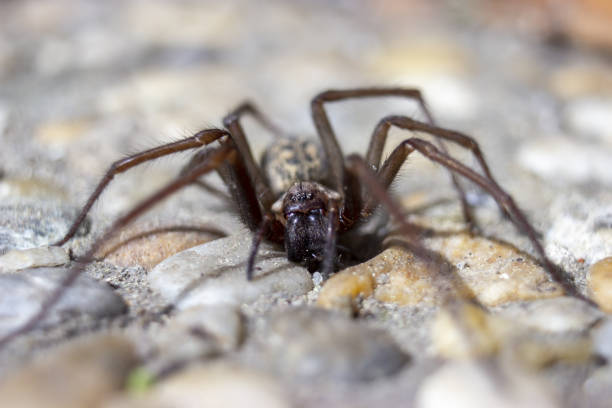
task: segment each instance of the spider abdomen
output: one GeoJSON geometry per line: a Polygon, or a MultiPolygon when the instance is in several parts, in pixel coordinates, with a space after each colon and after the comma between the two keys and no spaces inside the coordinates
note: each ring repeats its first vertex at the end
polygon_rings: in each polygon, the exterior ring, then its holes
{"type": "Polygon", "coordinates": [[[294,184],[301,181],[310,181],[323,182],[326,178],[327,170],[323,152],[319,144],[314,141],[306,140],[284,138],[274,142],[265,151],[262,157],[261,166],[265,176],[273,192],[277,197],[284,193],[294,184]]]}

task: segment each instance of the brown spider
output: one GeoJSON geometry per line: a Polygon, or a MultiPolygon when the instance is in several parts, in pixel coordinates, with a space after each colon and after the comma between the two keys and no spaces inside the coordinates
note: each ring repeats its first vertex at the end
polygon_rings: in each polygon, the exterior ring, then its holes
{"type": "Polygon", "coordinates": [[[464,193],[456,179],[457,174],[471,180],[494,198],[504,214],[529,238],[550,276],[570,294],[591,303],[578,292],[571,278],[548,259],[533,228],[508,194],[494,180],[475,140],[463,133],[436,127],[419,90],[400,88],[363,88],[344,90],[328,90],[314,97],[311,104],[312,114],[321,144],[288,138],[250,103],[244,103],[224,118],[223,123],[226,129],[209,129],[200,131],[190,137],[135,154],[112,164],[63,238],[54,245],[62,245],[73,237],[94,203],[114,176],[144,162],[185,150],[207,147],[195,154],[176,179],[136,206],[112,225],[73,266],[67,278],[44,303],[40,311],[24,325],[0,340],[0,346],[16,336],[33,328],[45,315],[48,309],[56,303],[101,246],[108,238],[160,201],[183,187],[196,182],[204,174],[216,169],[226,184],[244,222],[255,233],[251,252],[247,264],[247,278],[252,280],[255,257],[262,239],[284,244],[289,260],[304,264],[311,271],[319,269],[325,277],[334,269],[337,236],[355,227],[357,222],[369,218],[381,202],[407,233],[412,231],[401,211],[386,191],[409,154],[416,151],[447,168],[459,193],[465,219],[471,226],[472,218],[464,193]],[[325,103],[353,98],[384,97],[404,97],[417,101],[426,118],[426,123],[403,116],[387,116],[380,120],[374,131],[365,158],[354,155],[344,158],[324,107],[325,103]],[[261,166],[256,165],[240,122],[247,113],[280,138],[265,152],[261,166]],[[420,138],[409,138],[400,143],[382,164],[381,158],[388,132],[392,126],[407,130],[425,132],[437,138],[439,148],[420,138]],[[480,165],[483,174],[478,173],[450,157],[441,140],[450,141],[470,150],[480,165]]]}

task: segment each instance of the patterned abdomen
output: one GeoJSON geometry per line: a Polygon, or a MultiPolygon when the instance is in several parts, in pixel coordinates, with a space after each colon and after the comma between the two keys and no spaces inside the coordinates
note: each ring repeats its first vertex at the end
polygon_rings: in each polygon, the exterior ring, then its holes
{"type": "Polygon", "coordinates": [[[276,141],[267,148],[262,157],[261,164],[264,174],[275,195],[279,196],[285,192],[295,183],[301,181],[316,181],[324,184],[326,174],[327,174],[324,154],[319,144],[310,140],[290,139],[287,138],[276,141]]]}

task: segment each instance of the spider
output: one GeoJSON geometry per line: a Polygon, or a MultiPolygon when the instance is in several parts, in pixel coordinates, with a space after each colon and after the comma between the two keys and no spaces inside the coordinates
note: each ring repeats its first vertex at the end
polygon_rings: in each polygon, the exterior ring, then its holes
{"type": "Polygon", "coordinates": [[[572,296],[591,302],[578,292],[571,278],[548,259],[535,231],[509,194],[504,191],[493,178],[477,142],[465,134],[436,126],[419,89],[394,88],[364,88],[323,91],[311,100],[312,115],[320,143],[289,138],[251,103],[245,101],[223,119],[224,129],[206,129],[182,140],[147,150],[114,162],[100,181],[66,234],[54,245],[63,245],[74,236],[93,204],[114,177],[141,163],[178,152],[201,148],[181,171],[178,177],[114,222],[111,226],[73,266],[66,279],[44,303],[40,311],[24,325],[0,340],[1,346],[14,337],[31,329],[44,317],[47,310],[56,303],[101,246],[112,235],[159,202],[187,185],[200,182],[199,177],[215,169],[224,181],[243,221],[254,232],[252,248],[247,264],[247,279],[252,279],[256,254],[263,239],[284,245],[288,259],[305,265],[311,272],[318,269],[325,277],[334,269],[337,237],[354,228],[359,222],[371,216],[381,203],[409,235],[412,231],[401,210],[386,191],[409,155],[415,151],[448,169],[458,192],[466,222],[472,224],[471,212],[463,190],[457,180],[457,175],[467,178],[493,197],[502,211],[520,231],[528,237],[552,279],[559,283],[572,296]],[[324,104],[348,99],[374,97],[402,97],[416,101],[427,120],[421,122],[406,116],[386,116],[380,120],[374,130],[365,156],[352,155],[344,157],[329,120],[324,104]],[[240,121],[246,115],[250,115],[279,139],[265,151],[260,166],[254,160],[240,121]],[[417,137],[407,138],[398,145],[384,162],[381,157],[390,127],[429,133],[435,137],[438,146],[417,137]],[[481,168],[482,175],[450,157],[442,141],[452,142],[471,151],[481,168]]]}

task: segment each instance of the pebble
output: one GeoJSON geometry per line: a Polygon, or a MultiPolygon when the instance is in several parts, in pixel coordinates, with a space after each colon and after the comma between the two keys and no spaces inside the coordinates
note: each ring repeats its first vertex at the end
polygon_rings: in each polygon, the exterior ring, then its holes
{"type": "Polygon", "coordinates": [[[594,324],[597,320],[601,318],[602,313],[580,300],[572,297],[561,296],[563,297],[547,299],[539,299],[528,302],[511,304],[499,310],[497,314],[501,317],[514,320],[530,328],[551,333],[576,332],[586,330],[594,324]]]}
{"type": "Polygon", "coordinates": [[[75,216],[74,212],[65,208],[57,207],[48,207],[41,205],[21,204],[9,205],[0,205],[0,253],[15,249],[24,249],[43,246],[60,239],[62,235],[67,231],[68,226],[75,216]]]}
{"type": "Polygon", "coordinates": [[[330,308],[336,305],[346,305],[347,299],[354,299],[357,295],[366,296],[372,295],[380,301],[394,303],[402,306],[418,304],[422,302],[438,304],[449,297],[465,296],[475,297],[484,305],[493,306],[513,301],[561,296],[562,290],[558,285],[550,281],[545,271],[528,257],[510,246],[479,237],[471,237],[466,234],[457,234],[448,237],[429,239],[426,245],[456,266],[451,273],[446,273],[450,266],[441,264],[434,261],[426,262],[421,257],[416,258],[406,250],[399,247],[389,248],[374,258],[362,264],[343,270],[329,279],[322,289],[318,301],[319,306],[330,308]]]}
{"type": "Polygon", "coordinates": [[[535,376],[528,373],[515,370],[507,370],[503,371],[485,362],[479,363],[475,361],[454,361],[447,364],[427,378],[419,390],[417,395],[416,408],[445,408],[451,406],[457,408],[512,408],[523,407],[556,408],[561,406],[545,383],[535,376]]]}
{"type": "MultiPolygon", "coordinates": [[[[8,106],[4,100],[0,100],[0,136],[3,136],[5,131],[8,126],[9,121],[10,113],[8,106]]],[[[3,62],[2,43],[0,43],[0,65],[5,65],[1,62],[3,62]]]]}
{"type": "Polygon", "coordinates": [[[603,258],[609,257],[612,252],[612,230],[609,219],[612,213],[608,204],[612,198],[612,194],[603,193],[602,195],[590,199],[578,194],[573,194],[557,198],[549,207],[550,213],[555,215],[552,225],[546,232],[546,245],[545,249],[551,260],[559,264],[575,264],[577,260],[582,259],[586,265],[591,265],[603,258]]]}
{"type": "Polygon", "coordinates": [[[199,229],[195,227],[191,229],[183,226],[172,227],[157,223],[144,222],[135,224],[121,231],[118,236],[113,238],[98,252],[96,256],[102,258],[106,261],[122,267],[135,266],[142,266],[148,271],[165,259],[177,253],[225,235],[222,231],[213,229],[209,231],[204,228],[199,229]]]}
{"type": "Polygon", "coordinates": [[[21,250],[12,250],[0,256],[0,273],[15,271],[31,268],[57,266],[67,264],[70,260],[67,252],[63,247],[48,246],[21,250]]]}
{"type": "Polygon", "coordinates": [[[0,179],[0,197],[4,202],[15,201],[24,201],[24,199],[38,200],[43,199],[46,201],[55,200],[60,201],[68,199],[66,191],[49,180],[33,178],[5,177],[0,179]]]}
{"type": "Polygon", "coordinates": [[[592,375],[585,381],[582,388],[586,398],[586,400],[583,406],[587,406],[590,408],[608,408],[612,399],[612,368],[609,364],[594,371],[592,375]]]}
{"type": "Polygon", "coordinates": [[[608,143],[608,145],[612,144],[612,129],[610,129],[610,123],[609,119],[612,115],[612,98],[591,98],[586,97],[573,99],[565,105],[564,116],[571,130],[583,136],[588,137],[595,138],[608,143]]]}
{"type": "Polygon", "coordinates": [[[188,408],[211,407],[238,408],[246,407],[259,408],[288,408],[292,406],[286,391],[273,379],[264,373],[222,361],[222,362],[203,365],[195,365],[167,378],[160,382],[148,393],[142,396],[125,396],[116,399],[105,405],[104,408],[153,408],[176,407],[188,408]]]}
{"type": "Polygon", "coordinates": [[[591,360],[593,353],[593,345],[591,340],[582,332],[600,316],[597,311],[577,299],[561,297],[559,302],[547,304],[545,302],[554,302],[558,299],[537,300],[526,304],[511,305],[501,313],[490,314],[475,305],[463,302],[455,302],[440,309],[433,323],[431,336],[433,349],[438,356],[453,359],[464,359],[494,355],[500,353],[513,362],[520,362],[523,366],[535,369],[540,369],[556,362],[582,363],[591,360]],[[566,321],[560,316],[565,311],[571,315],[566,321]],[[535,317],[531,320],[525,317],[532,310],[535,317]],[[508,309],[520,310],[522,313],[509,313],[508,309]],[[575,313],[569,312],[572,306],[579,310],[575,313]],[[547,323],[546,317],[552,321],[547,323]]]}
{"type": "Polygon", "coordinates": [[[37,407],[62,408],[74,408],[99,406],[114,393],[120,391],[130,370],[136,365],[137,359],[131,343],[124,338],[117,335],[104,334],[87,337],[66,343],[55,349],[47,350],[38,357],[17,371],[10,374],[0,383],[0,406],[7,407],[33,408],[37,407]]]}
{"type": "MultiPolygon", "coordinates": [[[[42,304],[66,276],[69,271],[64,268],[39,268],[25,270],[18,273],[8,273],[0,275],[0,291],[3,295],[0,299],[0,333],[6,333],[20,326],[31,316],[38,312],[42,304]]],[[[127,309],[125,302],[107,285],[82,274],[76,281],[64,294],[58,303],[52,309],[40,325],[47,327],[77,316],[85,315],[97,318],[111,317],[125,313],[127,309]]]]}
{"type": "Polygon", "coordinates": [[[165,299],[183,309],[197,305],[209,305],[220,304],[239,305],[252,302],[263,296],[277,295],[290,297],[307,294],[313,287],[312,277],[307,270],[288,261],[284,252],[265,242],[261,246],[258,252],[254,277],[252,281],[246,280],[246,260],[250,252],[252,239],[251,233],[245,229],[240,233],[183,251],[165,260],[152,269],[148,276],[151,286],[158,291],[165,299]]]}
{"type": "Polygon", "coordinates": [[[522,366],[530,368],[534,370],[543,370],[554,364],[575,364],[573,365],[593,363],[593,342],[586,336],[581,334],[576,336],[552,336],[549,334],[534,331],[530,332],[523,327],[517,326],[515,332],[510,332],[506,330],[508,336],[507,341],[506,355],[510,361],[516,361],[520,362],[522,366]]]}
{"type": "Polygon", "coordinates": [[[605,358],[609,361],[612,361],[612,319],[609,315],[593,332],[593,336],[594,348],[597,353],[605,358]]]}
{"type": "Polygon", "coordinates": [[[577,184],[587,184],[595,181],[608,186],[612,186],[612,173],[610,169],[610,159],[612,152],[612,146],[607,146],[583,140],[555,137],[557,138],[542,138],[524,143],[518,153],[518,162],[522,167],[544,179],[554,185],[563,186],[568,183],[577,184]]]}
{"type": "Polygon", "coordinates": [[[76,119],[57,122],[48,122],[41,125],[36,131],[36,138],[37,142],[50,147],[69,145],[79,138],[83,136],[84,133],[92,127],[92,122],[84,119],[76,119]]]}
{"type": "Polygon", "coordinates": [[[608,313],[612,313],[612,257],[608,257],[598,261],[591,266],[589,272],[588,284],[593,298],[603,310],[608,313]]]}
{"type": "Polygon", "coordinates": [[[156,346],[155,356],[146,364],[147,371],[155,376],[162,374],[176,367],[195,362],[206,357],[212,357],[236,349],[242,341],[244,334],[243,329],[243,319],[238,309],[232,306],[222,305],[198,306],[184,310],[171,318],[167,325],[152,335],[156,346]]]}
{"type": "Polygon", "coordinates": [[[550,77],[549,85],[552,91],[562,98],[569,99],[574,99],[601,93],[608,94],[612,93],[612,74],[607,66],[603,64],[582,63],[575,64],[562,64],[550,77]]]}
{"type": "Polygon", "coordinates": [[[440,309],[432,325],[432,336],[433,346],[437,355],[446,358],[464,358],[485,356],[495,353],[499,348],[502,341],[499,328],[504,325],[500,319],[489,315],[482,309],[469,303],[461,302],[440,309]]]}
{"type": "Polygon", "coordinates": [[[396,344],[390,336],[383,330],[367,326],[363,321],[354,321],[342,314],[317,308],[301,307],[285,309],[271,314],[262,329],[256,335],[256,352],[254,353],[263,365],[269,366],[283,376],[297,377],[310,380],[335,381],[369,381],[396,373],[405,366],[410,359],[396,344]]]}

